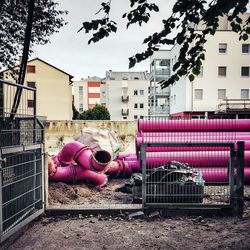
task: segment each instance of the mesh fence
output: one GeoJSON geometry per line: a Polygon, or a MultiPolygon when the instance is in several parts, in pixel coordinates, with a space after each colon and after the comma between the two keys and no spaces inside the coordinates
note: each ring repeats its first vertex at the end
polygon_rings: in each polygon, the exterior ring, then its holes
{"type": "Polygon", "coordinates": [[[41,150],[27,151],[23,152],[4,155],[2,157],[4,160],[4,164],[2,164],[2,183],[1,187],[2,197],[2,229],[4,234],[15,226],[23,219],[29,215],[36,210],[42,208],[42,196],[43,192],[42,179],[43,172],[42,171],[42,155],[41,150]]]}
{"type": "Polygon", "coordinates": [[[36,98],[35,89],[30,88],[16,84],[13,84],[8,82],[0,81],[0,147],[37,144],[43,142],[43,127],[41,123],[36,119],[36,107],[35,109],[36,98]],[[21,91],[20,102],[15,110],[15,100],[18,100],[17,93],[21,91]]]}
{"type": "MultiPolygon", "coordinates": [[[[142,188],[144,203],[148,205],[169,204],[182,204],[217,205],[229,205],[234,194],[236,167],[235,156],[237,148],[237,141],[245,141],[245,167],[246,173],[250,166],[249,162],[250,122],[249,120],[222,119],[218,120],[215,119],[211,120],[202,119],[198,120],[168,120],[158,117],[150,117],[138,121],[138,130],[136,138],[136,149],[143,165],[143,171],[144,185],[142,188]]],[[[246,182],[250,180],[247,175],[246,182]]]]}

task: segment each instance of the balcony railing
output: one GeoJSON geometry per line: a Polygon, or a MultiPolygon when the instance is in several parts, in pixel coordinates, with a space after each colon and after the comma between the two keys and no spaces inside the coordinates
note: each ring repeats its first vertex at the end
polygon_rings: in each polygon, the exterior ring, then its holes
{"type": "Polygon", "coordinates": [[[152,107],[150,108],[149,113],[152,114],[156,115],[157,113],[157,115],[162,114],[168,114],[170,113],[170,109],[169,105],[159,105],[161,106],[152,107]]]}
{"type": "Polygon", "coordinates": [[[166,76],[164,75],[169,76],[170,74],[170,69],[156,69],[155,72],[156,75],[163,75],[166,76]]]}
{"type": "Polygon", "coordinates": [[[129,96],[128,95],[124,96],[124,95],[120,98],[122,98],[122,102],[128,102],[129,100],[129,96]]]}
{"type": "MultiPolygon", "coordinates": [[[[170,94],[170,90],[167,86],[167,88],[161,89],[162,88],[157,88],[155,94],[157,96],[169,96],[170,94]]],[[[151,90],[149,96],[151,99],[154,95],[154,88],[151,88],[151,90]]]]}
{"type": "Polygon", "coordinates": [[[237,111],[250,111],[250,99],[224,99],[218,106],[218,112],[222,112],[237,111]]]}
{"type": "Polygon", "coordinates": [[[123,116],[128,116],[129,114],[129,109],[127,108],[122,108],[122,111],[121,112],[123,116]]]}

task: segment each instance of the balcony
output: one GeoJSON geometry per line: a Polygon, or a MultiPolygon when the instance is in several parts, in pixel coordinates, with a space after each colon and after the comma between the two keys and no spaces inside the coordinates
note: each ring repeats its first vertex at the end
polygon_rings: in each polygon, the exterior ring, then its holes
{"type": "Polygon", "coordinates": [[[250,99],[224,99],[218,106],[217,112],[250,112],[250,99]]]}
{"type": "Polygon", "coordinates": [[[121,100],[122,98],[122,102],[128,102],[129,100],[129,96],[127,95],[122,95],[121,100]]]}
{"type": "Polygon", "coordinates": [[[127,108],[122,108],[122,113],[121,111],[122,115],[123,116],[128,116],[129,114],[129,109],[127,108]]]}
{"type": "Polygon", "coordinates": [[[150,79],[151,81],[154,80],[154,76],[157,82],[158,81],[169,79],[168,78],[170,77],[170,73],[171,73],[170,69],[166,68],[157,68],[159,69],[152,70],[150,73],[150,79]]]}
{"type": "Polygon", "coordinates": [[[170,113],[170,109],[169,105],[161,105],[159,106],[154,107],[156,108],[152,107],[150,108],[149,113],[151,115],[168,115],[170,113]]]}
{"type": "MultiPolygon", "coordinates": [[[[170,89],[169,87],[162,89],[159,87],[157,87],[156,90],[155,94],[157,99],[157,97],[160,97],[165,96],[169,96],[170,94],[170,89]]],[[[153,98],[154,94],[154,89],[152,86],[149,96],[151,98],[153,98]]]]}

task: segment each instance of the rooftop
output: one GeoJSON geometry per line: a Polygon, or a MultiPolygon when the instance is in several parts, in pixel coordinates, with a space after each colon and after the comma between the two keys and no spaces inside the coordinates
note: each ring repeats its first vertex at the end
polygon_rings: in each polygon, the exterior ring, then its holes
{"type": "Polygon", "coordinates": [[[149,73],[147,71],[141,72],[128,72],[130,71],[124,72],[113,71],[109,70],[111,71],[106,71],[106,80],[114,80],[118,81],[127,80],[149,80],[149,73]]]}

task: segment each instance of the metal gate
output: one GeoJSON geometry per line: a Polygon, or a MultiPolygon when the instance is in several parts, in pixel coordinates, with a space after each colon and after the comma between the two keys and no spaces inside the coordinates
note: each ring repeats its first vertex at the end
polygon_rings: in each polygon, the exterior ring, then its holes
{"type": "Polygon", "coordinates": [[[181,209],[196,210],[204,212],[206,210],[213,213],[217,210],[233,214],[237,214],[241,215],[243,212],[243,198],[244,176],[244,142],[238,142],[236,148],[234,143],[142,143],[141,146],[140,158],[142,166],[142,173],[143,177],[142,188],[142,200],[144,209],[162,209],[180,211],[181,209]],[[216,156],[220,164],[225,164],[223,168],[212,168],[212,159],[216,156]],[[179,147],[184,148],[188,151],[182,152],[168,152],[167,147],[179,147]],[[209,147],[214,148],[223,148],[224,152],[216,151],[220,153],[216,155],[214,150],[209,151],[209,147]],[[166,150],[158,150],[162,152],[152,152],[151,147],[158,148],[162,147],[166,150]],[[207,168],[201,168],[199,165],[205,158],[207,168]],[[202,147],[206,147],[201,156],[198,151],[202,147]],[[185,163],[188,158],[194,165],[185,163]],[[178,160],[183,159],[182,163],[175,160],[178,160]],[[187,150],[189,146],[191,150],[187,150]]]}
{"type": "Polygon", "coordinates": [[[14,233],[39,215],[44,212],[44,131],[43,126],[36,116],[36,89],[0,80],[1,97],[0,104],[0,241],[2,242],[14,233]],[[12,106],[17,92],[21,92],[20,103],[15,113],[12,112],[12,106]]]}

